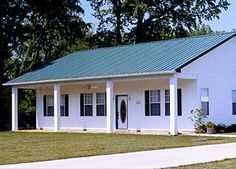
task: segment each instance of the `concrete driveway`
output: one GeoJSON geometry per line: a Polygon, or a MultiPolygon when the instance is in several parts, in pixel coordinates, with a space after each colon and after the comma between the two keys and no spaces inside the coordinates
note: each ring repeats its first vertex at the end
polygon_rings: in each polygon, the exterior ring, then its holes
{"type": "Polygon", "coordinates": [[[207,162],[218,160],[223,160],[226,158],[236,158],[236,143],[227,143],[229,144],[224,144],[210,145],[190,147],[159,150],[138,152],[118,154],[97,156],[89,157],[77,158],[61,160],[46,161],[42,162],[29,163],[10,165],[6,165],[0,166],[0,169],[46,169],[56,168],[59,169],[96,168],[115,168],[113,169],[120,168],[159,168],[172,167],[181,165],[185,165],[198,163],[207,162]]]}

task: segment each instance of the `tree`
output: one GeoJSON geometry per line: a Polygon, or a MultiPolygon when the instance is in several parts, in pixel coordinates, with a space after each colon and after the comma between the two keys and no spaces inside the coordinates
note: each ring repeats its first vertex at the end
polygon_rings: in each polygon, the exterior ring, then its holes
{"type": "Polygon", "coordinates": [[[188,36],[194,36],[205,35],[214,33],[214,32],[210,26],[208,25],[204,25],[206,24],[201,25],[199,24],[196,29],[190,32],[188,36]]]}
{"type": "Polygon", "coordinates": [[[43,64],[47,63],[59,57],[60,57],[60,52],[64,50],[75,42],[79,38],[83,37],[84,32],[86,29],[86,25],[79,16],[84,12],[77,0],[43,0],[39,1],[31,0],[1,0],[0,5],[0,84],[0,102],[2,105],[0,106],[0,128],[4,128],[6,123],[1,120],[6,119],[5,115],[9,112],[8,108],[10,107],[8,96],[9,89],[1,86],[2,84],[10,78],[18,76],[28,71],[34,70],[43,64]]]}
{"type": "Polygon", "coordinates": [[[126,23],[126,20],[124,16],[124,4],[123,0],[88,0],[90,3],[95,12],[94,15],[99,21],[97,33],[96,38],[103,40],[106,42],[114,42],[108,46],[116,45],[120,45],[123,43],[122,40],[122,35],[124,32],[124,27],[126,23]]]}
{"type": "MultiPolygon", "coordinates": [[[[227,0],[201,0],[203,1],[195,0],[172,0],[168,1],[158,0],[121,0],[117,1],[97,0],[87,0],[90,1],[92,6],[95,10],[95,16],[99,21],[99,30],[102,26],[103,31],[110,30],[109,27],[116,28],[115,30],[119,29],[120,31],[126,32],[122,34],[124,39],[125,34],[132,39],[137,43],[156,40],[167,39],[175,37],[183,37],[187,36],[189,32],[193,31],[197,26],[198,22],[201,26],[203,20],[209,20],[218,19],[220,14],[223,10],[227,10],[228,6],[230,5],[227,0]],[[118,13],[116,3],[119,3],[119,11],[118,13]],[[119,21],[120,18],[120,25],[114,21],[119,21]]],[[[117,40],[117,34],[115,34],[117,40]]],[[[120,43],[117,41],[118,45],[120,43]]]]}

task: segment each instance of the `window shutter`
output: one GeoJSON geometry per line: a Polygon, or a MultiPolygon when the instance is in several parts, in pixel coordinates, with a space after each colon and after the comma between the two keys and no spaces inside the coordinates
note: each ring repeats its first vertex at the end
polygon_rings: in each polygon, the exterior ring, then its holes
{"type": "Polygon", "coordinates": [[[43,111],[45,117],[46,115],[47,117],[47,97],[48,96],[44,95],[43,99],[43,103],[44,113],[43,111]]]}
{"type": "Polygon", "coordinates": [[[232,103],[232,110],[233,110],[232,114],[235,115],[236,115],[236,103],[232,103]]]}
{"type": "Polygon", "coordinates": [[[84,94],[81,93],[80,96],[80,116],[84,116],[84,94]]]}
{"type": "Polygon", "coordinates": [[[149,116],[149,92],[147,89],[145,92],[145,116],[149,116]]]}
{"type": "Polygon", "coordinates": [[[103,115],[107,116],[107,112],[106,114],[107,111],[106,106],[107,102],[106,104],[107,100],[106,91],[105,93],[105,99],[104,108],[104,112],[105,114],[103,115]]]}
{"type": "Polygon", "coordinates": [[[182,91],[183,90],[179,89],[177,91],[177,102],[178,108],[177,106],[178,110],[178,116],[182,116],[182,91]]]}
{"type": "Polygon", "coordinates": [[[69,116],[69,96],[67,93],[65,96],[65,116],[69,116]]]}

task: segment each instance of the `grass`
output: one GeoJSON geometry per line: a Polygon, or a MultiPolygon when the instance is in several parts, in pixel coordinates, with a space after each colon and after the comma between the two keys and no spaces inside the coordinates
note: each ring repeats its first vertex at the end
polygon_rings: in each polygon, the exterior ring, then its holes
{"type": "Polygon", "coordinates": [[[108,154],[129,152],[160,149],[169,148],[201,145],[222,143],[235,142],[236,138],[208,137],[185,136],[181,135],[176,137],[170,136],[144,135],[118,134],[99,134],[77,133],[54,133],[8,132],[0,132],[0,164],[8,164],[39,161],[70,158],[77,157],[99,155],[108,154]]]}
{"type": "Polygon", "coordinates": [[[207,163],[195,164],[194,165],[182,166],[175,168],[172,169],[201,169],[199,168],[204,169],[223,169],[221,168],[226,169],[235,169],[236,167],[236,159],[225,159],[227,160],[217,161],[207,163]]]}
{"type": "Polygon", "coordinates": [[[236,132],[231,132],[227,133],[223,133],[221,134],[228,135],[236,135],[236,132]]]}

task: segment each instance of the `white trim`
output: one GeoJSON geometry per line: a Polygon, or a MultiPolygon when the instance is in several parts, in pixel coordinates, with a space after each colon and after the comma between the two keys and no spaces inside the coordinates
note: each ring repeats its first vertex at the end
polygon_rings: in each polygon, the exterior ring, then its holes
{"type": "Polygon", "coordinates": [[[56,132],[60,130],[60,85],[56,84],[54,86],[54,131],[56,132]]]}
{"type": "Polygon", "coordinates": [[[174,74],[173,76],[169,78],[171,79],[169,80],[170,82],[170,134],[172,135],[176,135],[178,134],[177,119],[177,88],[178,90],[177,82],[177,78],[174,74]]]}
{"type": "Polygon", "coordinates": [[[164,114],[162,115],[169,117],[170,116],[170,112],[169,113],[169,115],[166,115],[166,104],[169,104],[169,112],[170,110],[170,91],[169,89],[164,89],[164,107],[163,105],[164,110],[164,114]],[[166,92],[169,92],[168,96],[166,93],[166,92]],[[166,99],[167,98],[169,99],[166,99]]]}
{"type": "Polygon", "coordinates": [[[197,79],[197,75],[184,73],[176,73],[176,77],[179,79],[183,79],[196,80],[197,79]]]}
{"type": "Polygon", "coordinates": [[[105,108],[106,102],[106,92],[96,92],[95,95],[95,116],[99,117],[104,116],[106,116],[106,106],[105,108]],[[104,112],[103,113],[105,114],[98,116],[97,115],[97,106],[104,106],[104,112]],[[100,103],[96,102],[98,101],[98,94],[102,94],[103,96],[103,100],[102,98],[103,102],[104,103],[100,103]]]}
{"type": "Polygon", "coordinates": [[[82,117],[93,117],[94,115],[94,93],[92,92],[85,92],[84,94],[83,92],[84,102],[83,107],[84,113],[83,111],[84,116],[82,117]],[[92,113],[91,111],[92,115],[86,115],[86,106],[92,106],[92,113]],[[92,102],[90,103],[86,103],[86,99],[87,101],[86,96],[86,95],[89,96],[89,100],[90,102],[90,98],[92,102]]]}
{"type": "Polygon", "coordinates": [[[3,86],[8,86],[25,85],[35,84],[46,83],[65,82],[75,81],[92,80],[108,79],[117,78],[134,77],[138,76],[153,75],[158,75],[173,74],[177,72],[174,70],[171,71],[164,71],[156,72],[138,73],[131,74],[115,75],[101,76],[89,77],[75,78],[61,79],[49,80],[31,81],[27,82],[9,83],[4,83],[3,86]]]}
{"type": "Polygon", "coordinates": [[[114,99],[113,83],[112,81],[107,81],[106,84],[106,91],[107,97],[106,101],[107,117],[106,115],[107,125],[106,123],[107,127],[107,133],[111,133],[113,128],[113,122],[114,110],[113,112],[114,108],[114,102],[113,97],[114,99]]]}
{"type": "Polygon", "coordinates": [[[37,88],[36,91],[36,128],[39,128],[40,124],[39,126],[40,120],[41,118],[39,117],[43,116],[44,112],[42,111],[44,110],[43,105],[43,99],[42,90],[41,88],[37,88]]]}
{"type": "Polygon", "coordinates": [[[18,130],[18,88],[14,87],[12,87],[12,131],[14,131],[18,130]]]}
{"type": "Polygon", "coordinates": [[[161,116],[161,90],[159,89],[155,90],[149,90],[149,116],[161,116]],[[151,108],[152,104],[156,104],[160,105],[160,108],[159,112],[156,112],[160,114],[156,115],[152,115],[152,106],[151,108]],[[152,97],[157,97],[157,101],[152,101],[152,97]],[[156,90],[157,94],[158,95],[151,95],[151,92],[155,92],[156,90]]]}

